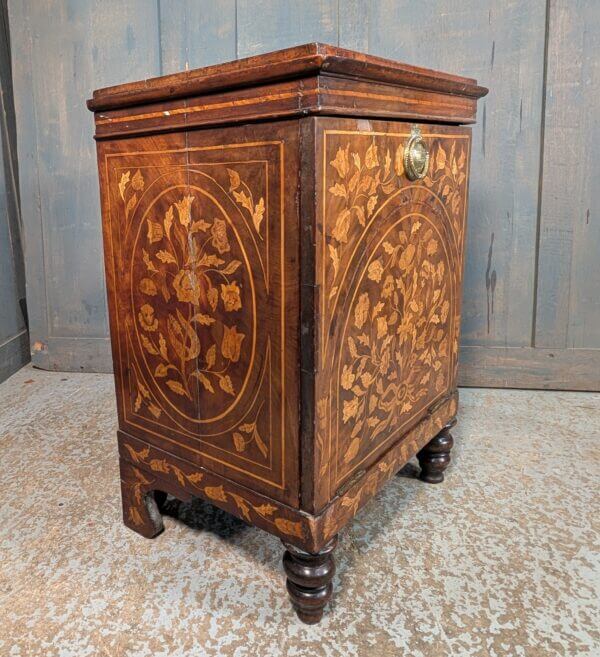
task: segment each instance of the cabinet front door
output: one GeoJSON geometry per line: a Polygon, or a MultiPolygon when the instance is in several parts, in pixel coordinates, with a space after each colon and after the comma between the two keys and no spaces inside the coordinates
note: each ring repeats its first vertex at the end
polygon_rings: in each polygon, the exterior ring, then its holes
{"type": "Polygon", "coordinates": [[[284,263],[297,259],[295,182],[298,177],[296,131],[290,123],[273,128],[260,127],[194,131],[166,136],[101,143],[98,151],[101,158],[106,261],[121,428],[217,472],[297,506],[297,410],[293,403],[286,404],[286,395],[297,396],[295,315],[292,309],[297,307],[297,273],[284,263]]]}

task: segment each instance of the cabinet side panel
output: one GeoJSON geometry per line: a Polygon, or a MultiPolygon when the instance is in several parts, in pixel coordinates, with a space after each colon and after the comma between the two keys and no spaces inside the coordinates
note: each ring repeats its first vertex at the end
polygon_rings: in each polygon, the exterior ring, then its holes
{"type": "Polygon", "coordinates": [[[460,320],[460,299],[463,265],[467,178],[470,153],[470,128],[419,125],[430,155],[429,172],[423,180],[410,181],[404,170],[404,150],[414,127],[409,123],[319,119],[316,136],[317,148],[318,227],[316,264],[319,307],[317,311],[316,436],[323,436],[321,462],[324,474],[317,484],[319,506],[334,496],[350,479],[368,469],[384,451],[400,441],[410,428],[455,390],[460,320]]]}

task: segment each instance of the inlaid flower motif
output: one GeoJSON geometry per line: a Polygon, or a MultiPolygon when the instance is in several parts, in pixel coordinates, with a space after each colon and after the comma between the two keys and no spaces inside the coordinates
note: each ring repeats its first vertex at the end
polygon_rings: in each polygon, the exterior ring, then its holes
{"type": "Polygon", "coordinates": [[[157,330],[158,326],[158,321],[155,316],[154,312],[154,308],[148,304],[144,304],[141,308],[138,317],[140,324],[145,331],[153,332],[157,330]]]}
{"type": "Polygon", "coordinates": [[[224,325],[223,337],[222,339],[221,350],[223,357],[226,358],[232,362],[236,362],[240,359],[241,344],[245,336],[243,333],[237,333],[237,326],[228,327],[224,325]]]}
{"type": "Polygon", "coordinates": [[[144,294],[151,296],[155,296],[157,293],[157,289],[156,285],[152,279],[148,278],[143,278],[140,282],[139,287],[140,291],[144,294]]]}
{"type": "Polygon", "coordinates": [[[352,370],[348,365],[344,365],[341,380],[341,384],[343,388],[347,390],[351,389],[352,385],[353,385],[355,380],[355,376],[352,370]]]}
{"type": "Polygon", "coordinates": [[[158,242],[163,239],[163,228],[162,224],[156,222],[148,219],[147,224],[147,239],[150,244],[158,242]]]}
{"type": "Polygon", "coordinates": [[[345,423],[352,418],[356,416],[358,409],[358,397],[353,397],[350,401],[344,400],[343,405],[343,422],[345,423]]]}
{"type": "Polygon", "coordinates": [[[234,282],[226,285],[221,283],[221,297],[224,304],[225,310],[230,312],[238,310],[242,307],[240,295],[240,290],[237,284],[234,282]]]}
{"type": "Polygon", "coordinates": [[[368,278],[376,282],[380,282],[383,272],[383,268],[380,260],[376,260],[371,263],[368,269],[368,278]]]}
{"type": "Polygon", "coordinates": [[[211,230],[211,234],[212,238],[211,243],[214,248],[221,254],[230,251],[230,246],[227,235],[226,227],[226,221],[215,217],[211,230]]]}
{"type": "Polygon", "coordinates": [[[359,300],[355,308],[355,326],[359,329],[361,329],[367,319],[370,303],[369,296],[367,292],[365,292],[360,295],[359,300]]]}
{"type": "Polygon", "coordinates": [[[392,295],[395,289],[395,285],[394,278],[391,274],[388,274],[385,279],[381,294],[382,299],[389,299],[392,295]]]}
{"type": "Polygon", "coordinates": [[[177,295],[179,301],[192,303],[196,305],[199,303],[201,289],[199,281],[194,271],[186,269],[181,269],[173,280],[173,287],[177,295]]]}
{"type": "Polygon", "coordinates": [[[189,226],[191,219],[191,207],[194,200],[194,196],[189,195],[184,197],[178,202],[174,203],[177,210],[180,223],[187,228],[189,226]]]}

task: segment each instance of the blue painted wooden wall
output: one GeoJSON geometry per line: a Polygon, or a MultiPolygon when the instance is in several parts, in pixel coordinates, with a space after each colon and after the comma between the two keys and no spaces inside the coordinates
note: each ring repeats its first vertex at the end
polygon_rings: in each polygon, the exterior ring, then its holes
{"type": "Polygon", "coordinates": [[[9,376],[29,360],[29,340],[26,327],[24,302],[25,298],[25,278],[23,256],[20,234],[15,118],[12,94],[10,52],[7,6],[5,0],[0,0],[0,382],[9,376]]]}
{"type": "Polygon", "coordinates": [[[94,88],[243,57],[309,41],[321,41],[476,78],[492,90],[479,106],[479,121],[475,128],[464,305],[461,381],[466,384],[598,389],[600,385],[600,264],[599,165],[594,153],[600,147],[599,74],[600,4],[594,0],[434,0],[419,3],[405,0],[9,0],[18,125],[20,182],[27,249],[27,275],[34,363],[46,368],[100,370],[110,368],[92,122],[83,102],[94,88]]]}

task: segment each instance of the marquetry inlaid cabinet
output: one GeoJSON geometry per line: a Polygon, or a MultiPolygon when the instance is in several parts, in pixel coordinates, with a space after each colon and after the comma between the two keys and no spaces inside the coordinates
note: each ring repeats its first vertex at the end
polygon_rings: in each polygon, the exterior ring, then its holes
{"type": "Polygon", "coordinates": [[[88,104],[95,116],[110,321],[119,419],[118,439],[125,525],[149,538],[162,531],[161,508],[167,493],[184,500],[197,496],[284,540],[287,587],[297,613],[304,622],[317,622],[330,595],[336,535],[391,477],[416,453],[424,482],[442,482],[453,442],[449,431],[457,411],[456,378],[471,136],[477,99],[487,92],[474,81],[318,44],[311,44],[244,60],[96,91],[88,104]]]}

